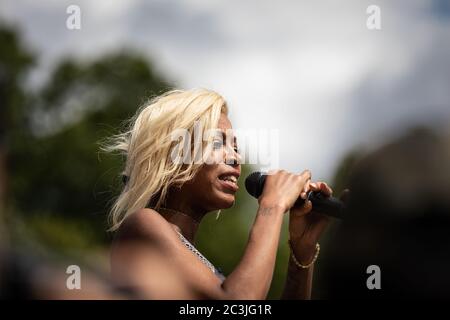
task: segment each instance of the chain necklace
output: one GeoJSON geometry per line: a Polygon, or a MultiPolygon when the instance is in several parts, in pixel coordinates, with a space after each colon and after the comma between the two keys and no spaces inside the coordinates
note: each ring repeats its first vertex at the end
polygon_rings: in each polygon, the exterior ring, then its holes
{"type": "Polygon", "coordinates": [[[180,211],[168,208],[162,207],[158,208],[160,209],[153,208],[151,209],[155,209],[157,211],[164,211],[168,213],[177,214],[185,216],[191,218],[196,224],[200,224],[200,221],[187,214],[180,211]]]}
{"type": "MultiPolygon", "coordinates": [[[[221,272],[202,254],[198,251],[192,243],[183,236],[181,232],[174,230],[176,231],[185,247],[197,256],[202,263],[204,264],[215,274],[223,281],[225,278],[221,272]]],[[[200,222],[192,217],[182,212],[172,209],[161,207],[157,210],[154,208],[156,212],[157,211],[164,211],[168,213],[176,214],[180,214],[184,216],[187,216],[194,220],[198,225],[200,222]]]]}

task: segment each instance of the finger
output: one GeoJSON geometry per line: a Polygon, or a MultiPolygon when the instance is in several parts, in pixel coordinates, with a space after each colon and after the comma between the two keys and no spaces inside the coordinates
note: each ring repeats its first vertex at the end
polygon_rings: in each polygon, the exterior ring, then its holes
{"type": "Polygon", "coordinates": [[[312,180],[307,180],[305,184],[303,189],[306,194],[310,189],[310,181],[312,180]]]}
{"type": "Polygon", "coordinates": [[[301,206],[293,208],[293,213],[295,213],[295,216],[302,216],[309,213],[312,209],[312,205],[311,201],[307,200],[309,201],[305,201],[305,203],[301,206]]]}
{"type": "Polygon", "coordinates": [[[320,189],[317,183],[310,183],[309,185],[311,190],[314,191],[320,191],[320,189]]]}
{"type": "Polygon", "coordinates": [[[340,200],[344,202],[344,203],[348,203],[350,195],[350,193],[351,193],[349,189],[344,189],[341,194],[340,196],[340,200]]]}
{"type": "Polygon", "coordinates": [[[305,214],[309,213],[312,209],[312,202],[309,200],[307,200],[302,207],[302,213],[305,214]]]}
{"type": "Polygon", "coordinates": [[[320,191],[327,196],[331,196],[333,192],[331,188],[325,183],[323,182],[318,183],[320,184],[320,191]]]}
{"type": "Polygon", "coordinates": [[[309,170],[306,170],[301,173],[302,174],[296,175],[298,180],[298,186],[301,186],[301,192],[308,192],[309,190],[309,185],[311,174],[309,170]]]}
{"type": "Polygon", "coordinates": [[[311,174],[310,170],[305,170],[298,176],[301,176],[304,181],[306,182],[306,181],[311,179],[311,174]]]}
{"type": "Polygon", "coordinates": [[[305,204],[301,206],[300,211],[301,214],[304,215],[310,212],[311,212],[312,208],[312,204],[311,201],[307,200],[306,202],[305,200],[305,204]]]}

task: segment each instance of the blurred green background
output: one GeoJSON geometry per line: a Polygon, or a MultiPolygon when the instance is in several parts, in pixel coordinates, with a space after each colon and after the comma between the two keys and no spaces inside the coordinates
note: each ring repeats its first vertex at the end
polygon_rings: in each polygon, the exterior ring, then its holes
{"type": "MultiPolygon", "coordinates": [[[[3,26],[0,30],[0,195],[1,219],[7,233],[2,236],[13,247],[31,249],[34,253],[60,256],[91,264],[104,272],[108,272],[108,251],[111,235],[107,232],[106,217],[109,206],[121,187],[120,174],[124,159],[99,152],[99,143],[105,138],[118,132],[123,124],[147,99],[171,88],[171,80],[155,71],[154,64],[138,52],[130,51],[113,52],[90,61],[81,62],[70,57],[56,63],[50,77],[36,90],[32,90],[25,85],[25,79],[38,60],[38,54],[28,47],[17,30],[3,26]]],[[[249,231],[256,212],[256,200],[247,195],[243,183],[244,179],[240,179],[240,190],[237,196],[237,204],[231,209],[222,211],[218,219],[212,213],[202,222],[197,239],[197,246],[212,262],[229,274],[240,259],[246,244],[249,231]]],[[[288,256],[287,237],[287,224],[285,219],[273,282],[269,295],[270,300],[279,298],[283,288],[288,256]]],[[[356,150],[343,159],[331,184],[337,193],[343,189],[348,171],[361,154],[356,150]]],[[[321,293],[320,272],[316,278],[313,294],[314,298],[320,298],[321,293]]],[[[253,168],[244,165],[242,177],[246,176],[253,168]]],[[[322,243],[322,254],[326,254],[327,235],[322,243]]],[[[327,234],[332,234],[336,222],[327,234]]]]}

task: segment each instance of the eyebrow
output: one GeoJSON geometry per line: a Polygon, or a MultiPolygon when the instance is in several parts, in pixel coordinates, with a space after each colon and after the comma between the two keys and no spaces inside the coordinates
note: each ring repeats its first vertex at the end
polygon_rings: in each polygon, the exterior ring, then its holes
{"type": "MultiPolygon", "coordinates": [[[[221,129],[219,129],[219,130],[222,135],[222,139],[225,140],[226,140],[227,134],[226,136],[226,131],[225,131],[221,129]]],[[[234,144],[238,145],[237,144],[237,139],[235,135],[233,133],[233,140],[234,144]]]]}

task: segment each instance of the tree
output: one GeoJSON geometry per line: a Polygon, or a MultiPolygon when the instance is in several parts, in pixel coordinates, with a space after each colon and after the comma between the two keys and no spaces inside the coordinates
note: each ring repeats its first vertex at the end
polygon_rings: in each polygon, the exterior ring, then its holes
{"type": "Polygon", "coordinates": [[[26,100],[26,96],[22,86],[23,81],[29,69],[33,64],[34,58],[32,54],[20,41],[16,33],[13,29],[1,26],[0,29],[0,122],[0,212],[4,212],[7,200],[7,186],[8,182],[7,173],[7,165],[8,149],[9,143],[17,129],[14,125],[21,121],[21,116],[26,100]]]}
{"type": "Polygon", "coordinates": [[[152,65],[142,56],[133,52],[121,52],[101,57],[94,61],[82,63],[71,59],[65,59],[56,66],[49,79],[34,95],[24,95],[26,89],[19,79],[33,60],[31,56],[18,45],[17,35],[11,31],[1,31],[1,46],[9,49],[1,52],[1,82],[2,112],[6,114],[8,129],[6,140],[9,146],[8,171],[12,177],[10,185],[11,191],[9,198],[14,211],[20,213],[23,218],[48,216],[89,221],[84,225],[93,228],[93,233],[98,234],[101,239],[105,239],[105,218],[108,207],[114,195],[113,185],[119,186],[116,182],[122,166],[121,160],[116,157],[99,153],[99,142],[107,136],[116,133],[122,122],[132,116],[140,105],[148,98],[166,91],[169,87],[168,83],[154,71],[152,65]]]}

